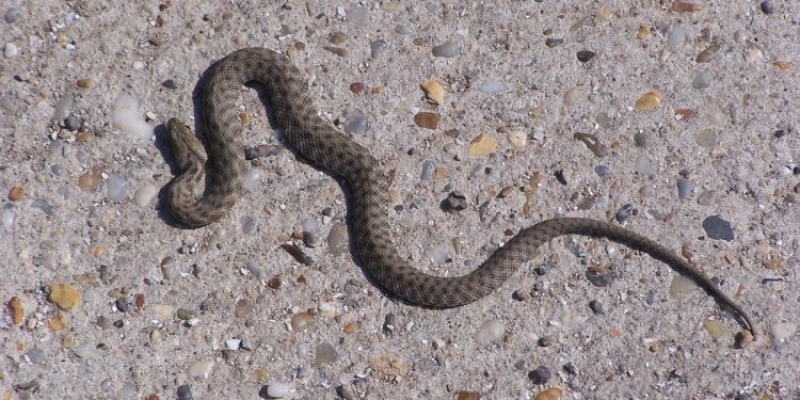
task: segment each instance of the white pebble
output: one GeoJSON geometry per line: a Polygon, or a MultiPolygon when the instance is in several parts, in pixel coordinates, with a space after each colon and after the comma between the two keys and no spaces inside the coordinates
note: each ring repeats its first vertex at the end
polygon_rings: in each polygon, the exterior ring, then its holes
{"type": "Polygon", "coordinates": [[[121,95],[116,99],[112,116],[113,123],[127,133],[137,138],[145,140],[149,139],[153,132],[153,130],[147,122],[142,117],[139,108],[139,103],[136,98],[126,95],[121,95]]]}
{"type": "Polygon", "coordinates": [[[141,6],[141,9],[148,14],[153,18],[157,18],[159,11],[159,5],[156,3],[146,3],[141,6]]]}
{"type": "Polygon", "coordinates": [[[113,202],[118,202],[126,199],[129,193],[128,184],[125,178],[121,176],[117,175],[111,175],[107,181],[107,192],[109,199],[113,202]]]}
{"type": "Polygon", "coordinates": [[[635,162],[635,172],[645,176],[651,176],[655,175],[655,169],[652,163],[649,158],[645,155],[640,155],[635,162]]]}
{"type": "Polygon", "coordinates": [[[476,333],[475,338],[478,343],[482,345],[485,345],[493,343],[499,340],[504,336],[506,329],[504,322],[496,319],[487,321],[483,324],[481,326],[476,333]]]}
{"type": "Polygon", "coordinates": [[[684,46],[686,33],[683,27],[679,25],[674,26],[668,35],[667,39],[667,43],[670,48],[674,50],[678,50],[684,46]]]}
{"type": "Polygon", "coordinates": [[[215,363],[213,360],[202,360],[192,364],[187,371],[188,374],[191,379],[196,379],[200,378],[207,379],[209,376],[215,363]]]}
{"type": "Polygon", "coordinates": [[[319,224],[317,220],[313,218],[309,217],[302,222],[302,229],[304,233],[307,233],[312,234],[317,232],[319,227],[319,224]]]}
{"type": "Polygon", "coordinates": [[[261,171],[255,168],[250,168],[246,173],[243,179],[243,189],[246,191],[252,191],[255,186],[259,180],[261,175],[261,171]]]}
{"type": "Polygon", "coordinates": [[[72,94],[66,94],[59,99],[55,105],[55,109],[51,117],[50,122],[53,123],[59,123],[65,119],[69,115],[74,102],[74,98],[72,94]]]}
{"type": "Polygon", "coordinates": [[[274,382],[269,384],[267,391],[267,396],[274,398],[283,398],[289,395],[291,388],[288,384],[278,382],[274,382]]]}
{"type": "Polygon", "coordinates": [[[142,207],[149,205],[157,193],[157,188],[152,185],[145,185],[145,186],[137,190],[134,195],[134,203],[139,206],[142,207]]]}
{"type": "Polygon", "coordinates": [[[14,222],[15,218],[14,212],[10,209],[4,209],[2,215],[1,220],[2,218],[2,225],[7,229],[12,227],[14,222]]]}
{"type": "Polygon", "coordinates": [[[435,265],[443,264],[447,260],[448,256],[448,248],[445,244],[440,244],[426,251],[425,256],[428,259],[435,265]]]}
{"type": "Polygon", "coordinates": [[[10,42],[5,44],[3,53],[5,58],[10,58],[14,57],[18,55],[18,50],[17,46],[13,43],[10,42]]]}
{"type": "Polygon", "coordinates": [[[131,382],[128,382],[119,389],[116,393],[115,398],[123,399],[126,398],[132,398],[135,393],[136,393],[138,389],[135,383],[131,382]]]}
{"type": "Polygon", "coordinates": [[[225,341],[225,345],[228,350],[237,350],[240,348],[242,340],[238,339],[229,339],[225,341]]]}
{"type": "Polygon", "coordinates": [[[98,359],[101,355],[96,346],[90,343],[85,343],[80,345],[73,349],[73,351],[76,355],[82,359],[87,360],[91,360],[98,359]]]}
{"type": "Polygon", "coordinates": [[[323,318],[330,319],[334,318],[337,314],[337,304],[332,302],[322,302],[318,307],[319,313],[323,318]]]}
{"type": "Polygon", "coordinates": [[[771,326],[771,330],[773,337],[776,341],[782,341],[787,338],[795,334],[797,330],[797,323],[784,322],[782,323],[776,323],[771,326]]]}
{"type": "Polygon", "coordinates": [[[501,92],[506,89],[504,82],[500,81],[493,80],[491,81],[484,81],[479,83],[476,88],[480,91],[484,93],[491,94],[496,94],[501,92]]]}
{"type": "Polygon", "coordinates": [[[135,61],[134,63],[133,61],[132,68],[136,71],[140,71],[144,69],[145,67],[145,66],[144,62],[140,61],[135,61]]]}

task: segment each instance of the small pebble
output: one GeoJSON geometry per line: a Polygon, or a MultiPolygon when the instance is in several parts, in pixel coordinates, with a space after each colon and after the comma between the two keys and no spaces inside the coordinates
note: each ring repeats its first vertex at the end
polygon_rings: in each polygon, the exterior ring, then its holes
{"type": "Polygon", "coordinates": [[[144,119],[139,109],[139,103],[137,99],[127,95],[121,95],[116,99],[112,113],[112,120],[115,125],[127,133],[138,139],[143,140],[148,140],[154,131],[144,119]]]}
{"type": "Polygon", "coordinates": [[[116,392],[114,398],[120,399],[124,399],[133,398],[134,394],[139,390],[136,384],[132,382],[127,382],[116,392]]]}
{"type": "Polygon", "coordinates": [[[533,383],[538,385],[545,384],[550,380],[552,374],[548,368],[544,366],[539,366],[539,367],[529,372],[528,377],[533,383]]]}
{"type": "Polygon", "coordinates": [[[711,80],[711,75],[707,72],[703,71],[698,74],[695,78],[692,83],[692,87],[696,89],[701,90],[706,88],[710,86],[711,80]]]}
{"type": "Polygon", "coordinates": [[[242,189],[249,192],[254,190],[258,183],[260,179],[261,175],[261,171],[257,168],[252,168],[247,170],[243,178],[242,185],[242,189]]]}
{"type": "Polygon", "coordinates": [[[187,370],[188,376],[192,379],[208,379],[213,368],[216,363],[212,360],[203,360],[193,363],[187,370]]]}
{"type": "Polygon", "coordinates": [[[441,244],[432,247],[425,251],[424,258],[428,260],[435,265],[441,265],[447,262],[449,258],[449,251],[447,245],[441,244]]]}
{"type": "Polygon", "coordinates": [[[56,103],[55,108],[51,117],[50,122],[54,124],[58,123],[62,121],[69,115],[71,110],[74,103],[74,96],[70,94],[64,94],[56,103]]]}
{"type": "Polygon", "coordinates": [[[595,53],[589,50],[581,50],[577,52],[577,59],[581,62],[585,63],[590,61],[590,60],[594,58],[595,54],[595,53]]]}
{"type": "Polygon", "coordinates": [[[267,389],[267,395],[271,398],[275,398],[275,399],[287,397],[291,393],[291,388],[288,384],[280,382],[274,382],[270,383],[267,389]]]}
{"type": "Polygon", "coordinates": [[[597,300],[591,300],[589,304],[590,309],[591,309],[594,314],[600,316],[605,315],[605,308],[602,302],[601,302],[597,300]]]}
{"type": "Polygon", "coordinates": [[[731,241],[735,238],[735,236],[732,228],[730,222],[722,219],[716,215],[707,217],[703,222],[702,225],[706,233],[711,239],[731,241]]]}
{"type": "Polygon", "coordinates": [[[356,396],[351,385],[340,385],[336,387],[336,392],[339,397],[345,400],[355,400],[356,396]]]}
{"type": "Polygon", "coordinates": [[[697,63],[706,63],[712,60],[717,53],[721,49],[720,45],[716,44],[712,44],[697,55],[696,60],[697,63]]]}
{"type": "Polygon", "coordinates": [[[591,270],[587,270],[585,274],[587,278],[594,286],[599,287],[609,287],[616,279],[617,275],[613,270],[607,269],[602,271],[596,272],[591,270]]]}
{"type": "Polygon", "coordinates": [[[349,8],[347,15],[349,22],[357,26],[363,26],[369,23],[370,13],[369,8],[360,5],[356,5],[349,8]]]}
{"type": "Polygon", "coordinates": [[[337,31],[328,35],[327,39],[331,44],[338,45],[348,40],[348,39],[347,35],[342,32],[338,31],[337,31]]]}
{"type": "Polygon", "coordinates": [[[358,109],[352,109],[348,111],[346,117],[346,121],[344,124],[343,129],[348,133],[355,134],[359,134],[365,132],[369,127],[369,125],[366,114],[362,111],[358,109]]]}
{"type": "Polygon", "coordinates": [[[566,91],[564,95],[563,99],[565,106],[569,107],[575,104],[577,101],[586,97],[588,93],[586,87],[582,86],[576,86],[566,91]]]}
{"type": "Polygon", "coordinates": [[[64,125],[67,130],[74,132],[78,130],[81,126],[81,122],[79,118],[71,114],[64,120],[64,125]]]}
{"type": "Polygon", "coordinates": [[[634,167],[634,171],[639,174],[646,176],[655,176],[655,168],[649,158],[645,154],[641,154],[636,159],[634,167]]]}
{"type": "Polygon", "coordinates": [[[528,137],[526,133],[520,130],[510,130],[507,135],[507,140],[511,143],[513,147],[518,148],[525,148],[527,144],[528,137]]]}
{"type": "Polygon", "coordinates": [[[332,46],[324,46],[323,49],[335,54],[340,57],[348,57],[350,54],[349,50],[345,48],[336,47],[332,46]]]}
{"type": "Polygon", "coordinates": [[[634,143],[637,147],[641,147],[643,148],[648,146],[649,142],[649,137],[646,133],[642,132],[637,132],[634,136],[634,143]]]}
{"type": "Polygon", "coordinates": [[[347,225],[344,223],[337,223],[332,226],[327,239],[328,251],[335,256],[346,254],[349,250],[349,237],[347,231],[347,225]]]}
{"type": "Polygon", "coordinates": [[[436,57],[452,58],[460,56],[462,53],[462,48],[457,42],[449,41],[437,46],[432,49],[432,54],[436,57]]]}
{"type": "Polygon", "coordinates": [[[672,5],[671,10],[678,12],[697,12],[703,9],[702,5],[698,4],[681,1],[675,1],[672,5]]]}
{"type": "Polygon", "coordinates": [[[116,306],[119,311],[124,313],[128,311],[130,307],[130,303],[128,300],[127,296],[122,296],[118,297],[115,303],[116,306]]]}
{"type": "Polygon", "coordinates": [[[107,192],[109,200],[113,202],[119,202],[124,200],[128,197],[129,193],[129,189],[128,184],[126,179],[119,175],[111,175],[107,181],[107,192]]]}
{"type": "Polygon", "coordinates": [[[720,140],[719,133],[715,129],[707,128],[701,130],[695,137],[695,142],[702,147],[708,149],[712,148],[720,144],[720,140]]]}
{"type": "Polygon", "coordinates": [[[674,299],[681,300],[685,298],[696,288],[697,288],[697,284],[691,279],[685,276],[678,274],[674,274],[672,279],[670,283],[669,291],[670,297],[674,299]]]}
{"type": "Polygon", "coordinates": [[[553,388],[551,387],[539,393],[535,396],[533,400],[563,400],[563,391],[558,388],[553,388]]]}
{"type": "Polygon", "coordinates": [[[486,134],[481,133],[477,136],[470,142],[468,150],[468,154],[474,157],[481,156],[485,156],[496,152],[498,144],[496,140],[492,137],[486,134]]]}
{"type": "Polygon", "coordinates": [[[349,88],[352,93],[356,94],[360,94],[364,92],[366,88],[366,86],[364,82],[354,82],[350,84],[349,88]]]}
{"type": "Polygon", "coordinates": [[[0,219],[2,222],[3,227],[7,229],[11,228],[14,224],[15,219],[15,215],[13,211],[12,210],[8,208],[4,208],[1,215],[0,214],[0,219]]]}
{"type": "Polygon", "coordinates": [[[559,38],[547,38],[545,41],[545,45],[550,48],[553,48],[562,45],[564,42],[564,40],[559,38]]]}
{"type": "Polygon", "coordinates": [[[415,124],[419,127],[433,130],[437,129],[439,123],[440,117],[438,114],[430,112],[418,112],[413,119],[415,124]]]}
{"type": "Polygon", "coordinates": [[[697,200],[697,204],[704,206],[709,206],[717,203],[719,196],[719,192],[715,190],[710,190],[702,192],[698,197],[697,200]]]}
{"type": "Polygon", "coordinates": [[[421,86],[421,87],[427,98],[431,102],[435,104],[440,105],[444,103],[445,91],[441,84],[434,80],[426,80],[421,86]]]}
{"type": "Polygon", "coordinates": [[[426,181],[431,179],[433,170],[433,163],[429,160],[427,160],[423,162],[422,166],[422,170],[420,174],[420,180],[422,181],[426,181]]]}
{"type": "Polygon", "coordinates": [[[155,186],[148,184],[137,190],[134,194],[134,203],[140,207],[144,207],[150,205],[153,199],[156,197],[158,190],[155,186]]]}
{"type": "Polygon", "coordinates": [[[194,312],[188,309],[183,308],[179,308],[176,312],[176,317],[182,321],[186,321],[190,320],[194,318],[194,312]]]}
{"type": "Polygon", "coordinates": [[[59,283],[51,286],[48,295],[48,300],[54,303],[63,310],[70,311],[77,309],[81,301],[81,292],[67,284],[59,283]]]}
{"type": "Polygon", "coordinates": [[[481,345],[486,345],[494,343],[500,340],[505,335],[506,329],[505,323],[501,320],[493,319],[485,322],[480,326],[475,335],[475,340],[481,345]]]}
{"type": "Polygon", "coordinates": [[[241,346],[242,340],[238,339],[229,339],[225,341],[225,345],[226,349],[234,351],[239,350],[240,346],[241,346]]]}
{"type": "Polygon", "coordinates": [[[528,290],[524,289],[519,289],[514,292],[512,296],[514,300],[521,301],[525,301],[529,299],[530,297],[530,293],[528,290]]]}
{"type": "Polygon", "coordinates": [[[23,14],[23,10],[19,8],[15,7],[13,7],[8,9],[4,15],[4,20],[5,22],[10,24],[16,22],[23,14]]]}
{"type": "Polygon", "coordinates": [[[22,197],[23,196],[25,191],[23,187],[17,186],[13,186],[9,191],[8,195],[8,199],[12,201],[19,201],[22,197]]]}
{"type": "Polygon", "coordinates": [[[549,336],[544,336],[539,339],[538,342],[537,342],[540,347],[549,347],[553,342],[552,338],[549,336]]]}
{"type": "Polygon", "coordinates": [[[177,89],[178,85],[176,81],[173,79],[168,79],[164,81],[163,81],[161,85],[166,88],[171,89],[177,89]]]}
{"type": "Polygon", "coordinates": [[[488,94],[497,94],[506,91],[507,87],[505,83],[501,81],[497,80],[490,80],[484,81],[478,83],[475,87],[478,91],[488,94]]]}
{"type": "Polygon", "coordinates": [[[179,386],[177,389],[177,396],[178,400],[192,400],[193,396],[192,397],[191,386],[187,384],[186,384],[179,386]]]}
{"type": "Polygon", "coordinates": [[[659,92],[654,90],[650,90],[635,102],[634,109],[637,111],[643,112],[652,111],[658,108],[660,105],[661,100],[659,92]]]}
{"type": "Polygon", "coordinates": [[[685,41],[686,33],[683,27],[679,24],[673,27],[667,36],[667,45],[673,50],[678,50],[683,47],[685,41]]]}
{"type": "Polygon", "coordinates": [[[442,207],[445,211],[452,212],[456,212],[464,210],[468,205],[465,196],[461,192],[457,191],[452,191],[448,196],[442,203],[442,207]]]}
{"type": "Polygon", "coordinates": [[[689,179],[683,178],[678,178],[677,183],[678,195],[679,199],[685,199],[692,195],[691,194],[693,189],[693,183],[689,179]]]}
{"type": "Polygon", "coordinates": [[[632,215],[634,211],[634,208],[632,204],[625,204],[619,209],[615,215],[615,219],[620,223],[626,222],[632,215]]]}
{"type": "Polygon", "coordinates": [[[769,328],[773,338],[777,341],[783,341],[788,338],[792,336],[797,332],[798,328],[798,324],[793,322],[782,322],[776,323],[769,328]]]}
{"type": "Polygon", "coordinates": [[[26,351],[23,355],[24,359],[28,362],[32,364],[39,365],[43,366],[47,364],[47,358],[45,352],[41,349],[35,347],[26,351]]]}
{"type": "Polygon", "coordinates": [[[385,46],[385,41],[381,39],[380,39],[370,43],[370,58],[374,60],[375,59],[382,53],[385,46]]]}
{"type": "Polygon", "coordinates": [[[316,347],[315,356],[315,361],[316,365],[326,365],[334,363],[338,360],[338,354],[334,347],[329,343],[325,342],[320,344],[316,347]]]}
{"type": "Polygon", "coordinates": [[[5,58],[11,58],[16,57],[19,53],[18,48],[15,43],[9,42],[7,43],[6,43],[4,47],[3,54],[5,58]]]}
{"type": "Polygon", "coordinates": [[[765,1],[761,2],[760,7],[761,11],[766,15],[770,15],[774,13],[774,7],[770,1],[765,1]]]}
{"type": "Polygon", "coordinates": [[[371,357],[369,363],[372,368],[381,375],[387,378],[395,378],[404,376],[408,373],[409,369],[404,360],[396,355],[391,353],[385,353],[371,357]]]}
{"type": "Polygon", "coordinates": [[[611,168],[606,165],[599,165],[594,168],[594,172],[599,176],[604,178],[610,176],[611,174],[611,168]]]}

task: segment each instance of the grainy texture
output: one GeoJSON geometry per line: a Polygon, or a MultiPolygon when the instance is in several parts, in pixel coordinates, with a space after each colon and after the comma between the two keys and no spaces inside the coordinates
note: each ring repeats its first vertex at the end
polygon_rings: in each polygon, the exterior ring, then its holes
{"type": "Polygon", "coordinates": [[[167,123],[177,162],[184,172],[175,178],[170,191],[169,202],[176,217],[186,225],[198,227],[214,222],[225,216],[241,196],[244,175],[246,170],[243,147],[240,141],[241,126],[235,104],[243,84],[255,81],[265,85],[274,117],[284,136],[297,151],[317,165],[347,180],[352,190],[352,201],[349,216],[357,251],[367,271],[379,284],[404,300],[417,304],[436,307],[455,307],[473,302],[494,291],[513,275],[520,265],[538,255],[539,247],[557,237],[570,234],[605,237],[644,251],[693,279],[709,293],[738,313],[755,335],[755,329],[748,314],[720,290],[704,273],[656,242],[633,232],[607,222],[582,218],[560,218],[543,221],[520,232],[475,270],[461,277],[442,277],[430,275],[413,268],[399,253],[391,237],[387,212],[389,203],[385,176],[368,150],[332,127],[318,115],[314,103],[307,95],[301,72],[282,55],[268,49],[249,48],[235,51],[212,66],[208,81],[201,91],[201,111],[207,160],[201,154],[199,143],[184,124],[173,118],[167,123]],[[203,170],[207,174],[204,194],[195,201],[195,193],[202,179],[203,170]]]}

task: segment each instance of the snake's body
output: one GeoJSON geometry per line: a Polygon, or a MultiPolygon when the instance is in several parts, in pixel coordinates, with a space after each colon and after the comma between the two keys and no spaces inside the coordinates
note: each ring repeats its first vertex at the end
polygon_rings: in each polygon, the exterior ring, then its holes
{"type": "Polygon", "coordinates": [[[538,255],[540,246],[559,236],[573,234],[608,238],[647,253],[694,280],[721,303],[736,311],[755,335],[754,327],[747,313],[726,295],[703,273],[665,247],[641,235],[608,222],[579,218],[562,218],[546,220],[521,231],[470,274],[458,277],[442,277],[429,275],[414,268],[398,254],[388,223],[388,185],[376,159],[365,148],[335,129],[319,116],[313,102],[308,95],[303,74],[282,55],[267,49],[249,48],[235,51],[214,65],[207,76],[207,83],[200,92],[201,122],[204,128],[204,145],[208,160],[202,155],[202,145],[184,124],[173,118],[167,123],[177,161],[183,172],[176,177],[168,198],[173,213],[179,221],[191,227],[207,225],[224,217],[241,196],[246,165],[240,137],[241,123],[235,105],[245,83],[254,81],[265,85],[273,117],[284,137],[297,151],[316,165],[347,180],[352,192],[349,216],[355,248],[368,274],[388,291],[409,302],[432,307],[454,307],[473,302],[493,292],[515,273],[519,266],[538,255]],[[195,197],[196,190],[202,183],[205,170],[205,191],[199,199],[195,197]]]}

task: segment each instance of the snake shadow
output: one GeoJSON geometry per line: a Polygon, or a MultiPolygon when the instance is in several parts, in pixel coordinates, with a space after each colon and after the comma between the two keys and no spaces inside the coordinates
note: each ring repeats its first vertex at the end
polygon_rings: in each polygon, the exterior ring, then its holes
{"type": "MultiPolygon", "coordinates": [[[[339,186],[345,198],[347,213],[345,220],[348,230],[348,247],[354,263],[361,270],[362,274],[372,286],[378,289],[382,295],[395,302],[430,309],[439,309],[451,307],[435,307],[411,303],[399,297],[384,287],[369,274],[354,243],[354,236],[355,228],[352,219],[353,200],[352,191],[348,182],[340,176],[331,171],[305,161],[305,157],[300,153],[281,135],[276,135],[277,140],[280,144],[294,155],[296,160],[331,177],[339,186]]],[[[203,73],[195,85],[192,92],[192,99],[194,118],[194,127],[193,132],[202,140],[204,134],[203,125],[196,122],[202,120],[201,110],[204,106],[201,94],[217,64],[216,61],[203,73]]],[[[174,176],[180,173],[180,169],[177,164],[170,143],[168,131],[165,122],[154,128],[155,146],[170,169],[170,173],[174,176]]],[[[168,205],[167,197],[173,182],[171,180],[158,191],[156,209],[157,215],[165,224],[177,229],[194,229],[183,224],[173,216],[168,205]]],[[[249,82],[245,86],[254,90],[265,111],[270,127],[274,130],[280,132],[278,124],[274,117],[273,109],[268,89],[264,85],[257,82],[249,82]]],[[[278,245],[276,251],[282,251],[278,245]]]]}

